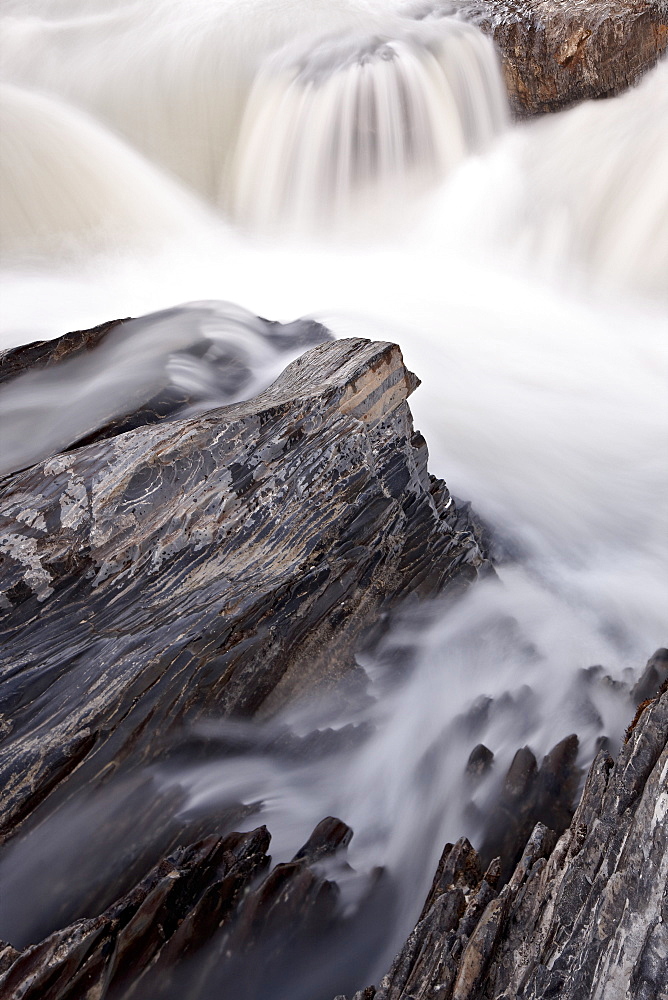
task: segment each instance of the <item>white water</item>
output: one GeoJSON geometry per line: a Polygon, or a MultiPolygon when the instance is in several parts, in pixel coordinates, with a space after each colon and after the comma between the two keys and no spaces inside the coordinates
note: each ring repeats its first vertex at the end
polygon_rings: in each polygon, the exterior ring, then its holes
{"type": "MultiPolygon", "coordinates": [[[[296,766],[259,754],[161,776],[188,788],[193,806],[236,797],[262,801],[277,858],[291,855],[323,815],[336,814],[356,829],[350,856],[360,869],[382,863],[401,873],[401,920],[389,950],[411,925],[444,840],[478,830],[463,813],[460,779],[468,751],[481,739],[497,754],[498,772],[524,742],[540,754],[572,730],[581,734],[584,764],[600,731],[618,735],[628,709],[602,690],[595,698],[600,718],[593,720],[575,686],[579,669],[598,662],[617,677],[666,642],[668,541],[667,508],[666,279],[668,272],[668,144],[665,137],[668,66],[662,65],[631,93],[507,131],[491,149],[473,154],[504,122],[488,45],[462,26],[411,22],[370,3],[139,3],[100,7],[93,0],[12,5],[3,25],[9,108],[21,108],[1,170],[20,191],[22,214],[4,206],[3,343],[9,345],[191,300],[228,299],[275,320],[315,314],[337,333],[397,340],[423,384],[410,404],[431,448],[431,467],[522,551],[521,562],[500,567],[501,584],[478,586],[453,610],[434,609],[412,677],[393,689],[378,664],[370,664],[376,701],[356,714],[376,727],[373,736],[352,754],[296,766]],[[455,735],[452,721],[482,695],[498,697],[509,690],[519,699],[468,741],[455,735]],[[361,87],[384,116],[376,147],[351,111],[361,87]],[[390,58],[354,59],[372,36],[391,48],[390,58]],[[419,123],[412,132],[396,124],[400,88],[411,94],[403,109],[419,123]],[[325,65],[324,86],[303,88],[303,77],[325,65]],[[233,218],[253,226],[253,237],[234,229],[233,218]],[[67,132],[67,165],[58,144],[67,132]],[[86,165],[86,183],[71,164],[86,165]]],[[[289,717],[296,731],[348,720],[322,704],[289,717]]]]}
{"type": "Polygon", "coordinates": [[[377,214],[449,172],[469,153],[485,147],[506,121],[499,69],[490,42],[469,25],[445,21],[430,30],[415,27],[398,31],[398,37],[385,34],[368,37],[332,36],[314,48],[302,44],[277,53],[261,68],[249,97],[234,158],[229,197],[233,217],[266,231],[271,226],[305,228],[336,224],[367,212],[372,204],[377,214]]]}

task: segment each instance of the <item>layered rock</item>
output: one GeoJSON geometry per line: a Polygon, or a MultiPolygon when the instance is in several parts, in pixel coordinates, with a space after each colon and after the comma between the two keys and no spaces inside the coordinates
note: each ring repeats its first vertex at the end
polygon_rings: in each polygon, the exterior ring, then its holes
{"type": "Polygon", "coordinates": [[[352,832],[340,822],[330,818],[320,823],[293,861],[275,866],[268,874],[270,836],[264,826],[248,833],[209,837],[177,850],[154,866],[128,893],[95,918],[84,918],[52,934],[38,944],[4,956],[5,973],[0,973],[0,995],[16,1000],[74,1000],[107,997],[200,997],[214,983],[225,984],[226,995],[241,1000],[252,1000],[281,968],[296,940],[301,947],[336,924],[338,888],[317,870],[317,863],[344,850],[352,832]],[[190,961],[195,955],[201,959],[195,968],[190,961]]]}
{"type": "Polygon", "coordinates": [[[29,816],[37,822],[82,786],[97,787],[131,757],[133,768],[157,759],[176,732],[213,712],[218,716],[270,714],[288,700],[335,688],[345,678],[360,679],[353,654],[379,616],[408,595],[427,596],[449,588],[455,592],[490,567],[467,517],[459,514],[444,484],[428,476],[426,442],[414,431],[406,398],[419,382],[405,368],[396,345],[350,340],[323,344],[294,362],[268,390],[248,402],[215,409],[193,418],[161,420],[64,452],[4,480],[2,494],[2,633],[0,685],[4,710],[0,771],[4,788],[1,829],[7,837],[29,816]]]}
{"type": "MultiPolygon", "coordinates": [[[[358,991],[352,1000],[424,1000],[436,996],[454,1000],[535,1000],[548,997],[658,1000],[665,995],[668,969],[665,898],[668,875],[668,849],[665,817],[668,800],[668,690],[646,703],[629,730],[616,762],[601,751],[592,765],[571,824],[559,839],[541,823],[536,826],[510,879],[504,884],[498,860],[483,869],[478,854],[466,839],[446,845],[417,925],[381,983],[358,991]]],[[[197,998],[212,995],[243,1000],[290,995],[291,982],[299,982],[298,996],[322,994],[309,972],[326,955],[339,963],[363,928],[375,927],[388,895],[378,872],[366,879],[354,919],[346,915],[338,883],[352,877],[344,856],[353,831],[331,816],[321,822],[292,860],[269,869],[269,834],[263,826],[248,833],[211,836],[177,849],[159,862],[99,916],[82,918],[21,951],[4,944],[0,950],[0,994],[10,1000],[61,1000],[114,997],[197,998]]]]}
{"type": "Polygon", "coordinates": [[[418,924],[380,985],[358,992],[353,1000],[424,1000],[437,996],[446,1000],[541,1000],[550,996],[563,1000],[619,1000],[623,997],[650,1000],[665,998],[668,981],[667,887],[668,881],[668,690],[644,703],[615,762],[602,750],[592,764],[573,820],[559,839],[541,823],[536,826],[509,881],[498,890],[499,864],[494,861],[484,873],[478,855],[466,840],[446,846],[418,924]]]}

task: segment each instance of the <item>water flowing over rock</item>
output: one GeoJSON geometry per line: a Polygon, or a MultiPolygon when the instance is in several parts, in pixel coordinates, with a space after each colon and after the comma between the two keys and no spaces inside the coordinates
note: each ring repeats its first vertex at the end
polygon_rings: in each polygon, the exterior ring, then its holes
{"type": "MultiPolygon", "coordinates": [[[[668,869],[665,817],[668,794],[668,692],[664,689],[643,705],[615,762],[602,750],[593,762],[573,821],[559,839],[541,823],[535,827],[510,878],[500,883],[500,865],[495,859],[485,870],[468,840],[446,845],[417,925],[381,983],[358,991],[352,1000],[423,1000],[436,994],[450,1000],[521,1000],[637,997],[646,1000],[661,1000],[668,970],[668,940],[665,933],[665,891],[668,869]]],[[[98,916],[82,918],[21,951],[5,944],[0,951],[0,988],[10,1000],[72,1000],[82,997],[150,997],[189,1000],[210,995],[246,1000],[269,996],[288,997],[292,964],[317,964],[323,942],[350,943],[347,934],[375,920],[388,898],[381,872],[366,878],[356,921],[344,916],[340,885],[353,874],[344,856],[353,831],[336,818],[324,818],[292,860],[270,869],[270,835],[264,826],[243,834],[212,835],[178,848],[155,864],[133,887],[98,916]]]]}
{"type": "Polygon", "coordinates": [[[485,149],[506,124],[507,110],[496,54],[488,40],[472,26],[449,17],[427,31],[419,24],[410,29],[395,23],[367,37],[351,34],[302,43],[278,52],[258,73],[245,110],[235,160],[230,201],[233,215],[243,222],[268,228],[279,222],[303,228],[368,209],[369,200],[387,210],[401,193],[419,190],[450,172],[467,155],[485,149]]]}
{"type": "Polygon", "coordinates": [[[192,238],[212,221],[199,195],[241,225],[265,232],[367,229],[441,181],[470,154],[483,151],[507,125],[508,102],[519,117],[553,111],[590,98],[612,96],[636,82],[664,53],[668,40],[666,5],[645,0],[592,0],[574,5],[561,0],[396,0],[381,6],[365,0],[310,4],[252,0],[246,20],[234,0],[212,5],[202,0],[181,7],[167,0],[152,5],[120,2],[104,13],[104,30],[94,10],[87,16],[37,0],[29,17],[19,6],[1,24],[4,67],[0,76],[0,122],[5,140],[0,158],[0,177],[8,195],[2,206],[5,252],[16,260],[47,251],[56,254],[82,243],[95,250],[117,246],[155,246],[170,238],[192,238]]]}
{"type": "Polygon", "coordinates": [[[460,515],[443,482],[428,476],[426,443],[413,427],[406,399],[418,382],[404,367],[397,346],[358,340],[322,344],[292,363],[270,388],[248,402],[134,428],[55,456],[3,480],[2,670],[5,740],[1,753],[3,782],[2,832],[7,836],[38,807],[42,817],[85,783],[97,785],[131,757],[133,765],[155,761],[171,734],[208,713],[252,715],[273,713],[284,701],[335,688],[344,679],[360,681],[353,653],[378,617],[407,595],[428,596],[446,589],[456,592],[490,567],[466,513],[460,515]]]}
{"type": "Polygon", "coordinates": [[[618,1000],[622,997],[656,1000],[664,997],[668,974],[668,936],[666,932],[666,886],[668,878],[668,843],[665,819],[668,803],[668,690],[646,702],[615,762],[602,750],[593,762],[573,821],[559,840],[541,823],[535,828],[509,881],[498,891],[499,866],[494,862],[483,872],[477,854],[466,840],[447,845],[419,921],[380,987],[359,991],[352,1000],[422,1000],[435,996],[449,1000],[533,1000],[554,997],[563,1000],[618,1000]]]}

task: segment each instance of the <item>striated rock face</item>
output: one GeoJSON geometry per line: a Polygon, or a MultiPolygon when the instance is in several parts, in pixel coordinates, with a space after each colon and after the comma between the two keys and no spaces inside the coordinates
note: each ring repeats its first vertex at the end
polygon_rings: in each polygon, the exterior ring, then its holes
{"type": "Polygon", "coordinates": [[[81,919],[22,952],[6,955],[4,975],[0,972],[0,992],[3,997],[25,1000],[79,1000],[96,997],[199,997],[214,985],[239,1000],[257,997],[288,960],[295,940],[303,944],[334,928],[339,889],[313,865],[344,850],[352,831],[338,820],[323,820],[292,862],[278,865],[268,874],[270,836],[264,826],[245,834],[233,833],[223,837],[211,836],[172,853],[155,865],[135,887],[98,917],[81,919]],[[195,954],[201,959],[196,968],[188,964],[195,954]]]}
{"type": "Polygon", "coordinates": [[[152,762],[179,729],[208,715],[268,715],[290,699],[334,687],[358,674],[353,653],[379,615],[410,594],[425,596],[464,586],[490,567],[465,513],[460,515],[444,484],[428,476],[426,443],[414,430],[406,399],[418,382],[405,368],[396,345],[352,340],[323,343],[293,363],[269,389],[251,400],[186,419],[165,420],[105,438],[48,459],[3,480],[0,531],[2,563],[0,698],[3,705],[0,777],[4,789],[0,828],[7,838],[29,817],[37,823],[81,787],[100,785],[131,756],[133,766],[152,762]]]}
{"type": "MultiPolygon", "coordinates": [[[[0,655],[2,822],[8,860],[49,845],[48,859],[67,856],[68,818],[82,807],[98,811],[97,850],[81,860],[78,880],[67,865],[40,884],[39,916],[0,944],[0,996],[9,1000],[198,1000],[210,996],[247,1000],[323,1000],[359,981],[359,952],[377,952],[396,895],[389,874],[354,872],[345,859],[353,830],[334,817],[325,818],[291,860],[271,868],[269,832],[262,826],[244,833],[257,803],[222,801],[206,812],[189,806],[178,783],[156,788],[142,765],[166,760],[186,732],[194,760],[207,740],[209,716],[269,716],[287,702],[336,688],[344,698],[363,695],[354,653],[401,599],[458,590],[490,568],[474,518],[426,470],[426,443],[414,432],[406,398],[417,385],[395,345],[351,340],[322,343],[293,363],[271,387],[251,400],[184,417],[182,410],[135,412],[132,430],[117,422],[98,427],[86,443],[3,479],[1,539],[4,583],[0,655]]],[[[566,737],[539,764],[528,748],[519,749],[490,808],[480,854],[464,839],[446,846],[417,925],[382,982],[356,993],[355,1000],[583,1000],[661,1000],[668,980],[667,885],[668,735],[667,652],[658,650],[632,692],[640,704],[616,763],[602,750],[594,761],[574,816],[570,804],[579,779],[576,736],[566,737]]],[[[332,740],[352,745],[365,735],[352,726],[300,736],[266,725],[265,736],[285,755],[328,753],[332,740]]],[[[467,780],[475,784],[493,764],[493,754],[478,743],[468,761],[467,780]]],[[[24,359],[53,367],[66,344],[24,359]]],[[[107,334],[70,337],[73,353],[107,334]]],[[[583,673],[582,694],[602,677],[601,667],[583,673]]]]}
{"type": "Polygon", "coordinates": [[[501,3],[501,18],[495,13],[490,29],[503,55],[504,74],[514,110],[521,115],[556,110],[585,99],[613,96],[636,82],[665,52],[668,41],[668,7],[653,0],[608,0],[576,4],[562,0],[535,0],[529,4],[529,20],[512,12],[517,5],[501,3]]]}
{"type": "Polygon", "coordinates": [[[512,109],[520,116],[555,111],[582,100],[613,96],[636,82],[664,53],[668,44],[668,5],[660,0],[480,0],[460,0],[445,6],[473,20],[494,39],[500,51],[512,109]]]}
{"type": "MultiPolygon", "coordinates": [[[[352,1000],[528,1000],[556,997],[565,1000],[636,998],[662,1000],[668,980],[668,940],[666,933],[668,766],[668,690],[646,704],[630,731],[615,763],[602,751],[593,762],[572,824],[559,839],[540,822],[535,828],[509,881],[503,885],[498,860],[483,869],[478,855],[466,838],[446,846],[416,927],[381,984],[358,991],[352,1000]]],[[[374,927],[388,901],[388,887],[380,872],[361,878],[345,861],[352,830],[336,818],[324,818],[292,860],[270,869],[270,835],[264,826],[248,832],[209,836],[177,848],[157,863],[99,916],[83,917],[23,950],[0,944],[0,995],[11,1000],[60,1000],[149,997],[159,1000],[198,1000],[205,995],[247,1000],[323,996],[313,972],[325,959],[340,964],[362,932],[374,927]],[[357,879],[359,903],[354,917],[346,915],[341,887],[357,879]],[[298,966],[303,974],[296,987],[292,978],[298,966]]]]}
{"type": "Polygon", "coordinates": [[[541,823],[536,826],[509,881],[498,892],[499,863],[492,863],[483,875],[478,856],[466,839],[446,847],[419,922],[381,984],[356,993],[354,1000],[424,1000],[437,996],[446,1000],[581,1000],[664,999],[668,980],[668,691],[645,703],[615,762],[602,750],[594,760],[572,823],[559,839],[541,823]]]}

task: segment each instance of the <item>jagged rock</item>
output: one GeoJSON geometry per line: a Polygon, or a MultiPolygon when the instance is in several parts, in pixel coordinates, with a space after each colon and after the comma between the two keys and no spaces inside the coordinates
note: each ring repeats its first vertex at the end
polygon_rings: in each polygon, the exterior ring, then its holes
{"type": "MultiPolygon", "coordinates": [[[[353,1000],[425,1000],[437,996],[442,1000],[594,1000],[664,1000],[668,983],[668,825],[668,690],[646,703],[615,762],[602,750],[593,762],[574,818],[560,839],[538,822],[509,881],[497,892],[498,865],[481,878],[479,857],[466,841],[447,846],[419,921],[380,987],[358,993],[353,1000]]],[[[524,752],[513,769],[513,788],[520,788],[536,767],[524,752]]],[[[547,772],[551,773],[560,759],[571,757],[566,744],[554,756],[547,772]]]]}
{"type": "Polygon", "coordinates": [[[504,74],[513,111],[522,116],[554,111],[586,99],[614,96],[636,82],[644,72],[656,63],[668,45],[668,5],[660,0],[481,0],[466,0],[448,6],[476,22],[484,31],[492,36],[501,53],[504,74]]]}
{"type": "Polygon", "coordinates": [[[541,823],[560,835],[571,821],[580,774],[576,761],[579,745],[577,736],[571,735],[558,743],[544,758],[539,769],[533,752],[526,746],[518,750],[506,775],[498,797],[482,818],[486,832],[480,851],[483,862],[489,864],[494,857],[500,857],[504,880],[510,877],[535,825],[541,823]]]}
{"type": "Polygon", "coordinates": [[[85,916],[92,917],[104,912],[118,897],[130,891],[148,871],[184,843],[192,844],[211,835],[224,835],[238,828],[239,824],[257,811],[257,806],[224,803],[212,806],[204,812],[188,811],[188,790],[168,783],[161,787],[151,775],[140,771],[103,784],[101,788],[74,798],[46,822],[31,829],[28,836],[16,839],[4,848],[0,873],[3,894],[0,915],[3,934],[17,947],[22,948],[85,916]],[[39,905],[34,905],[34,885],[39,885],[39,905]]]}
{"type": "Polygon", "coordinates": [[[155,866],[138,885],[98,917],[80,920],[20,953],[0,979],[0,994],[8,1000],[73,1000],[86,997],[99,997],[122,990],[123,984],[134,983],[144,974],[177,931],[183,933],[184,924],[202,909],[216,887],[216,921],[222,922],[235,908],[252,879],[265,869],[269,860],[266,853],[270,838],[264,827],[247,834],[232,834],[224,838],[208,838],[187,848],[181,848],[155,866]]]}
{"type": "Polygon", "coordinates": [[[655,692],[668,680],[668,649],[660,647],[649,660],[641,676],[631,690],[631,697],[637,706],[654,696],[655,692]]]}
{"type": "Polygon", "coordinates": [[[483,776],[491,769],[494,758],[494,753],[483,744],[477,744],[471,752],[466,767],[466,773],[470,778],[477,779],[483,776]]]}
{"type": "Polygon", "coordinates": [[[16,960],[19,956],[20,952],[12,946],[3,941],[0,941],[0,974],[4,973],[16,960]]]}
{"type": "MultiPolygon", "coordinates": [[[[268,872],[270,836],[264,826],[249,833],[205,838],[162,859],[139,882],[97,917],[81,919],[20,952],[6,945],[0,952],[0,995],[8,1000],[63,1000],[152,997],[184,1000],[214,995],[236,1000],[257,1000],[303,963],[308,968],[310,951],[317,951],[321,942],[346,931],[346,919],[340,910],[338,885],[323,871],[323,862],[337,860],[340,869],[346,867],[345,852],[353,831],[332,816],[320,823],[292,861],[279,864],[268,872]]],[[[378,878],[367,879],[367,900],[377,892],[378,878]]]]}
{"type": "Polygon", "coordinates": [[[419,382],[405,368],[397,346],[350,339],[322,344],[292,364],[266,392],[247,402],[136,428],[50,458],[3,481],[1,538],[3,594],[0,688],[8,727],[0,752],[0,772],[4,787],[1,828],[6,837],[39,807],[36,824],[82,787],[94,788],[116,773],[130,756],[134,767],[154,761],[184,726],[209,715],[269,715],[290,699],[337,687],[345,676],[359,676],[353,653],[378,615],[409,595],[428,596],[449,588],[453,593],[490,567],[473,530],[459,514],[444,484],[428,476],[426,442],[414,432],[406,398],[419,382]]]}

